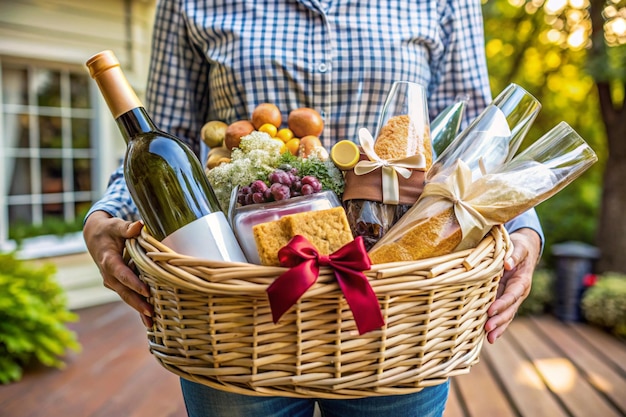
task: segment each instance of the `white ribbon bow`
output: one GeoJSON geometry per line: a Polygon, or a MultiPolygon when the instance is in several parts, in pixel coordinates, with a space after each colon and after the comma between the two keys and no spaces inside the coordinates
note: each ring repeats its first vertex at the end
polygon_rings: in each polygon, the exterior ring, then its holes
{"type": "Polygon", "coordinates": [[[369,160],[363,160],[358,162],[354,168],[355,175],[364,175],[382,167],[382,181],[383,203],[396,205],[399,204],[399,194],[398,173],[407,180],[411,175],[413,169],[426,169],[426,160],[424,155],[420,154],[415,155],[404,158],[396,158],[389,160],[382,160],[376,153],[374,149],[374,140],[371,134],[367,128],[361,128],[359,131],[359,138],[361,146],[369,160]]]}
{"type": "Polygon", "coordinates": [[[450,201],[453,207],[456,218],[461,228],[462,234],[462,242],[456,249],[463,249],[471,246],[479,241],[495,223],[490,221],[480,211],[475,208],[471,197],[469,197],[472,192],[472,173],[470,169],[464,161],[459,159],[455,168],[449,177],[443,182],[431,182],[426,184],[422,193],[421,198],[429,197],[434,198],[442,198],[450,201]]]}

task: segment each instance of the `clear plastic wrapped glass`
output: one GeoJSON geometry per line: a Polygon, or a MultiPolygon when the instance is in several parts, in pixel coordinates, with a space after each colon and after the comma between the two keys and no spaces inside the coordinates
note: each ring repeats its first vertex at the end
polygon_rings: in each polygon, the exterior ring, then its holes
{"type": "Polygon", "coordinates": [[[425,88],[418,84],[404,81],[394,83],[384,104],[374,137],[365,129],[359,131],[362,151],[359,162],[352,170],[346,171],[346,183],[343,199],[349,223],[355,236],[362,236],[366,248],[370,249],[408,209],[416,201],[423,186],[424,173],[432,164],[432,151],[425,88]]]}
{"type": "Polygon", "coordinates": [[[324,191],[310,195],[295,197],[284,200],[265,203],[255,204],[234,208],[231,216],[232,225],[236,236],[245,254],[248,261],[255,264],[261,264],[258,253],[256,243],[253,236],[252,227],[258,224],[277,220],[286,215],[312,211],[323,210],[341,206],[341,204],[336,194],[332,191],[324,191]]]}
{"type": "Polygon", "coordinates": [[[481,156],[472,152],[473,160],[458,159],[448,167],[430,178],[419,200],[368,253],[373,263],[381,263],[419,259],[441,255],[457,250],[474,247],[494,225],[504,223],[551,197],[580,175],[597,160],[596,154],[570,126],[561,122],[524,151],[488,171],[482,171],[478,178],[474,177],[471,167],[481,156]]]}
{"type": "Polygon", "coordinates": [[[457,97],[454,103],[447,107],[432,120],[430,127],[434,159],[443,152],[457,136],[466,106],[469,100],[469,96],[463,95],[457,97]]]}
{"type": "Polygon", "coordinates": [[[496,97],[467,128],[462,131],[446,149],[437,158],[432,167],[428,172],[427,181],[435,176],[444,174],[452,168],[458,159],[462,159],[470,166],[475,178],[480,175],[481,171],[490,171],[514,156],[542,106],[537,99],[521,87],[515,84],[511,84],[496,97]]]}

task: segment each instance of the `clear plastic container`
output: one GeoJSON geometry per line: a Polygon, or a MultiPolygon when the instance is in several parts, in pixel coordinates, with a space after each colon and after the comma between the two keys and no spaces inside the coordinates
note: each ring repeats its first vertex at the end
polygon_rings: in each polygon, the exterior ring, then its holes
{"type": "Polygon", "coordinates": [[[262,223],[278,220],[283,216],[302,212],[323,210],[341,206],[341,202],[333,191],[324,191],[306,196],[301,196],[279,201],[249,205],[236,208],[232,217],[232,226],[249,263],[261,264],[258,253],[252,230],[253,226],[262,223]]]}

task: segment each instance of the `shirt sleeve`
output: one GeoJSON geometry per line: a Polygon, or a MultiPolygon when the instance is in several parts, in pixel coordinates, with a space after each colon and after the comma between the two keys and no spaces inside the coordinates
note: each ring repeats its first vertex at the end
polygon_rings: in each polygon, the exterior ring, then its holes
{"type": "Polygon", "coordinates": [[[540,237],[541,245],[540,253],[542,252],[545,245],[545,239],[541,224],[538,216],[534,208],[525,212],[513,219],[508,222],[504,225],[506,229],[509,233],[514,233],[514,232],[523,228],[528,228],[535,231],[540,237]]]}
{"type": "Polygon", "coordinates": [[[429,111],[432,119],[459,97],[464,96],[469,98],[461,128],[466,127],[487,105],[491,100],[491,94],[486,61],[483,22],[481,3],[479,0],[448,0],[441,9],[440,14],[439,34],[444,48],[441,58],[431,64],[432,79],[429,103],[429,111]]]}
{"type": "Polygon", "coordinates": [[[94,211],[104,211],[108,213],[112,216],[121,218],[125,220],[133,221],[139,219],[136,206],[132,200],[123,176],[123,168],[121,165],[110,177],[107,189],[103,197],[92,206],[85,217],[86,220],[94,211]]]}

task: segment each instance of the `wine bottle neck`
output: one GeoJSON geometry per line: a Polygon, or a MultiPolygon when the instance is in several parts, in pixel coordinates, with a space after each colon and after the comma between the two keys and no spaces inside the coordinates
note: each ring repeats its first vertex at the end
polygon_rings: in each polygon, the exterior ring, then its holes
{"type": "Polygon", "coordinates": [[[141,133],[153,132],[158,130],[155,125],[144,108],[142,107],[138,107],[133,109],[132,109],[121,115],[116,119],[117,124],[122,134],[126,141],[132,140],[136,136],[141,133]]]}
{"type": "Polygon", "coordinates": [[[86,64],[89,70],[91,76],[96,82],[99,87],[104,98],[115,119],[132,110],[143,106],[132,87],[129,83],[122,70],[119,61],[112,51],[103,51],[89,59],[86,64]]]}

